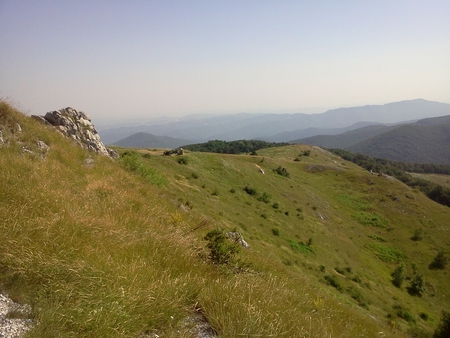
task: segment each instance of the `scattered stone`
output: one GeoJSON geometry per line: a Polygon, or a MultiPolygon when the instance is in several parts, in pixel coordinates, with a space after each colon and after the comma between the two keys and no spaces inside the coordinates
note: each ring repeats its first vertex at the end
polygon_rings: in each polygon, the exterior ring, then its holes
{"type": "Polygon", "coordinates": [[[197,312],[192,315],[186,318],[182,326],[192,327],[191,332],[192,336],[198,338],[214,338],[218,337],[217,333],[211,326],[204,314],[200,312],[197,312]]]}
{"type": "Polygon", "coordinates": [[[45,124],[49,124],[55,127],[64,135],[73,139],[76,143],[85,148],[103,155],[113,158],[119,157],[118,153],[115,150],[107,149],[101,140],[99,135],[91,121],[88,115],[81,111],[78,111],[70,107],[65,108],[57,111],[48,112],[45,116],[40,116],[32,115],[32,118],[45,124]]]}
{"type": "Polygon", "coordinates": [[[33,325],[33,321],[30,319],[31,315],[31,307],[28,305],[23,305],[16,303],[6,296],[0,293],[0,337],[5,338],[19,338],[23,336],[27,331],[31,329],[33,325]]]}
{"type": "Polygon", "coordinates": [[[47,152],[49,150],[49,146],[44,142],[39,140],[38,142],[37,140],[37,145],[40,150],[44,152],[47,152]]]}
{"type": "Polygon", "coordinates": [[[27,147],[24,146],[22,149],[22,151],[23,153],[34,154],[32,150],[31,150],[27,147]]]}
{"type": "Polygon", "coordinates": [[[180,204],[178,207],[180,211],[187,213],[189,212],[189,211],[184,204],[180,204]]]}
{"type": "Polygon", "coordinates": [[[19,123],[16,123],[16,131],[17,133],[21,133],[22,131],[22,129],[19,123]]]}
{"type": "Polygon", "coordinates": [[[184,152],[183,148],[179,147],[181,148],[178,148],[170,150],[164,151],[163,155],[168,156],[174,155],[175,154],[180,156],[184,154],[184,152]]]}
{"type": "Polygon", "coordinates": [[[3,145],[4,144],[4,140],[2,135],[2,131],[0,129],[0,145],[3,145]]]}
{"type": "Polygon", "coordinates": [[[238,232],[229,232],[228,231],[227,236],[231,239],[236,243],[247,249],[251,247],[250,246],[244,239],[242,235],[238,232]]]}
{"type": "Polygon", "coordinates": [[[85,165],[90,167],[93,166],[94,163],[94,159],[90,157],[89,157],[85,159],[84,163],[85,165]]]}

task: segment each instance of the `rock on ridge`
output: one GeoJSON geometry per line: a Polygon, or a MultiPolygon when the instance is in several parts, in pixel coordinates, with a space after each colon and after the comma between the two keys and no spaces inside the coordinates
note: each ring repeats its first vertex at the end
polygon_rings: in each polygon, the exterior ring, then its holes
{"type": "Polygon", "coordinates": [[[83,112],[70,107],[69,107],[58,110],[49,112],[44,116],[40,116],[32,115],[33,118],[45,124],[54,126],[64,135],[73,139],[76,143],[85,148],[103,155],[115,158],[119,156],[116,151],[106,148],[101,140],[99,135],[91,121],[88,115],[83,112]]]}

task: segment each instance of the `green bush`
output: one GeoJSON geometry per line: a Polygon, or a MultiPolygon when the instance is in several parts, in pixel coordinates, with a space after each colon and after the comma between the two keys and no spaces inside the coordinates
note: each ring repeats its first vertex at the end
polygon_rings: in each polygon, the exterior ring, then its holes
{"type": "Polygon", "coordinates": [[[392,280],[393,285],[397,287],[398,288],[400,288],[403,282],[405,277],[404,274],[404,268],[403,264],[400,264],[394,271],[391,275],[393,279],[392,280]]]}
{"type": "Polygon", "coordinates": [[[180,164],[187,165],[188,163],[188,159],[185,157],[179,157],[178,156],[177,161],[180,164]]]}
{"type": "Polygon", "coordinates": [[[343,288],[339,282],[336,276],[329,275],[325,275],[323,279],[324,283],[331,286],[335,288],[339,291],[342,292],[343,290],[343,288]]]}
{"type": "Polygon", "coordinates": [[[245,186],[244,189],[244,191],[248,194],[253,196],[257,194],[257,193],[256,189],[252,188],[248,186],[245,186]]]}
{"type": "Polygon", "coordinates": [[[408,292],[412,295],[418,296],[420,297],[426,291],[425,284],[423,277],[423,275],[418,273],[415,273],[410,282],[410,286],[408,288],[408,292]]]}
{"type": "Polygon", "coordinates": [[[156,169],[152,167],[135,151],[126,151],[121,157],[119,161],[120,164],[126,171],[133,172],[141,176],[151,183],[157,186],[167,186],[168,182],[167,178],[163,174],[159,173],[156,169]]]}
{"type": "Polygon", "coordinates": [[[257,201],[263,202],[267,204],[271,201],[270,200],[271,196],[267,193],[265,192],[257,198],[259,200],[257,201]]]}
{"type": "Polygon", "coordinates": [[[450,337],[450,312],[444,310],[442,313],[442,316],[439,324],[434,333],[433,338],[446,338],[450,337]]]}
{"type": "Polygon", "coordinates": [[[422,240],[422,236],[423,230],[421,229],[416,229],[413,236],[412,235],[411,240],[416,241],[420,241],[422,240]]]}
{"type": "Polygon", "coordinates": [[[414,317],[410,312],[410,311],[403,306],[399,304],[397,304],[393,306],[393,307],[397,316],[400,318],[401,318],[408,322],[415,323],[416,321],[414,317]]]}
{"type": "Polygon", "coordinates": [[[231,242],[223,231],[217,229],[211,231],[207,233],[204,239],[208,241],[207,247],[210,251],[209,257],[214,264],[226,264],[232,261],[235,254],[239,252],[239,248],[238,244],[231,242]]]}
{"type": "Polygon", "coordinates": [[[430,269],[436,270],[441,269],[441,270],[445,269],[446,266],[448,262],[448,258],[447,258],[442,250],[441,249],[435,257],[433,261],[429,266],[430,269]]]}
{"type": "Polygon", "coordinates": [[[290,176],[290,175],[284,167],[279,166],[278,168],[272,170],[275,172],[279,175],[282,176],[289,178],[290,176]]]}

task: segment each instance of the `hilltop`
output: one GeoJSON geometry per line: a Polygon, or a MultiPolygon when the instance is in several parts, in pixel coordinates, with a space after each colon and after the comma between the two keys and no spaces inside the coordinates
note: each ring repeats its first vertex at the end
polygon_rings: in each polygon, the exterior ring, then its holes
{"type": "Polygon", "coordinates": [[[412,336],[431,337],[440,320],[442,311],[449,309],[448,265],[441,269],[434,263],[441,252],[448,258],[450,241],[450,209],[434,202],[421,193],[388,176],[377,176],[318,147],[297,145],[260,149],[253,155],[233,155],[185,151],[183,156],[163,156],[163,150],[114,148],[120,156],[116,159],[84,149],[49,126],[42,125],[1,101],[0,120],[2,143],[0,150],[0,232],[0,292],[9,294],[14,301],[31,305],[35,326],[28,335],[35,337],[199,337],[199,323],[207,327],[210,337],[405,337],[412,336]],[[247,242],[250,247],[245,249],[228,238],[228,233],[247,242]],[[401,272],[398,286],[393,285],[393,271],[401,272]],[[48,148],[38,147],[44,142],[48,148]]]}
{"type": "Polygon", "coordinates": [[[390,126],[382,125],[373,125],[360,128],[337,135],[320,135],[291,141],[294,143],[303,143],[321,146],[327,148],[338,148],[364,154],[375,157],[398,161],[417,163],[431,163],[450,164],[450,140],[448,135],[450,135],[450,115],[420,120],[414,123],[402,124],[390,126]]]}

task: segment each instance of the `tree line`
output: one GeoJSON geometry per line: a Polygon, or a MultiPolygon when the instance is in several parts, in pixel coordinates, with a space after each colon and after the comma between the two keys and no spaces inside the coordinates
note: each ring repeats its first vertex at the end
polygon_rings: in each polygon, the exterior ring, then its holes
{"type": "Polygon", "coordinates": [[[377,173],[383,173],[394,177],[411,187],[420,189],[421,191],[431,199],[439,203],[450,207],[450,189],[436,183],[431,182],[424,179],[414,177],[407,172],[431,174],[443,174],[450,175],[450,165],[438,164],[430,164],[410,163],[400,162],[379,158],[375,158],[362,154],[357,154],[341,149],[327,149],[332,153],[339,156],[344,159],[352,162],[370,171],[370,170],[377,173]]]}
{"type": "Polygon", "coordinates": [[[269,142],[258,140],[243,140],[231,141],[213,140],[207,141],[209,142],[183,146],[183,148],[191,151],[204,152],[208,152],[228,154],[234,154],[251,153],[255,154],[257,150],[266,148],[284,146],[288,145],[288,143],[281,143],[269,142]]]}

